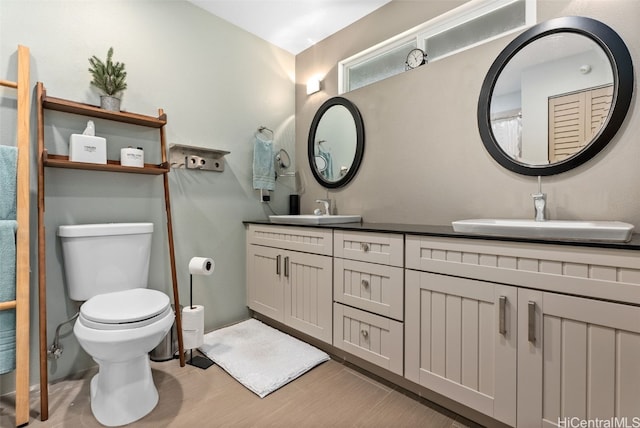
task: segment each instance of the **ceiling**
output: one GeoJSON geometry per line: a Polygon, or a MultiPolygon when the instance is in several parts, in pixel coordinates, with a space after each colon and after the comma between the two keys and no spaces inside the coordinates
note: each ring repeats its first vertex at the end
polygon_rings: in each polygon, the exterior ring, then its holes
{"type": "Polygon", "coordinates": [[[295,55],[375,10],[392,0],[188,0],[193,4],[295,55]]]}

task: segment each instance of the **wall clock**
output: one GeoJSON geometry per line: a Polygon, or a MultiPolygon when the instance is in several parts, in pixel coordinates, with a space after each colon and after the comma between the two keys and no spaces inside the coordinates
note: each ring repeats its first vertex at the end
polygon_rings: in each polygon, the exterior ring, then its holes
{"type": "Polygon", "coordinates": [[[426,55],[423,50],[419,49],[420,48],[416,48],[411,50],[407,56],[406,64],[409,69],[413,69],[418,67],[422,65],[426,62],[426,55]]]}

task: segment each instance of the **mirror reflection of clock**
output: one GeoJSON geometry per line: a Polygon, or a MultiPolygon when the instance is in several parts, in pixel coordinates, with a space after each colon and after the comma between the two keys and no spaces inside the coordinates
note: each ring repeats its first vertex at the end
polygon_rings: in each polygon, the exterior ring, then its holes
{"type": "Polygon", "coordinates": [[[416,48],[411,50],[407,56],[406,64],[409,69],[413,69],[418,67],[422,65],[426,62],[426,55],[423,50],[419,49],[420,48],[416,48]]]}

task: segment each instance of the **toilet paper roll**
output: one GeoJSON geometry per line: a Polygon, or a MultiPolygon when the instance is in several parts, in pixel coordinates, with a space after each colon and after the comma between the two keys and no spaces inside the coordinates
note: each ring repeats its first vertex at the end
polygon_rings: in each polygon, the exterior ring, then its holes
{"type": "Polygon", "coordinates": [[[215,267],[215,264],[212,258],[198,257],[193,257],[189,263],[189,270],[190,274],[195,275],[211,275],[215,267]]]}
{"type": "Polygon", "coordinates": [[[192,307],[188,306],[182,309],[182,321],[183,343],[184,349],[193,349],[203,345],[204,329],[204,307],[201,305],[195,305],[192,307]]]}
{"type": "Polygon", "coordinates": [[[182,327],[183,331],[192,330],[197,330],[204,331],[204,307],[201,305],[195,305],[193,306],[188,306],[183,308],[182,313],[182,327]]]}
{"type": "Polygon", "coordinates": [[[183,348],[186,350],[194,349],[199,347],[203,345],[204,341],[204,335],[203,330],[183,330],[183,348]]]}

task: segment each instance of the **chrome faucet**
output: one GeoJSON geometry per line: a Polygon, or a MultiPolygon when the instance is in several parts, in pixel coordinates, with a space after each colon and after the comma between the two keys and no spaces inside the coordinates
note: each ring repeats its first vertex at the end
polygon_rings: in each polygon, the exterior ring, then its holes
{"type": "Polygon", "coordinates": [[[330,215],[331,213],[331,199],[318,199],[314,202],[323,204],[324,208],[324,214],[322,214],[321,210],[319,209],[314,210],[314,214],[318,215],[330,215]]]}
{"type": "Polygon", "coordinates": [[[534,203],[535,215],[535,221],[545,221],[546,219],[545,215],[546,201],[546,193],[542,193],[541,182],[541,176],[538,176],[538,192],[531,195],[533,199],[534,203]]]}

